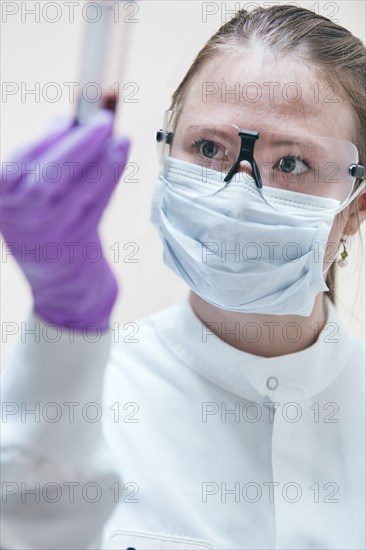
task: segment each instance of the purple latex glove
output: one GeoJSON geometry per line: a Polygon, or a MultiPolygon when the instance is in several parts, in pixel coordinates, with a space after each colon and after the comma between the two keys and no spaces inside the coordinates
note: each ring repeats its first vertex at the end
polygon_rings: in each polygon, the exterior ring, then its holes
{"type": "Polygon", "coordinates": [[[104,110],[99,113],[85,126],[74,126],[71,120],[46,136],[42,141],[10,162],[4,163],[2,168],[1,231],[12,253],[22,269],[32,288],[35,312],[47,321],[63,326],[73,325],[75,330],[103,331],[108,328],[109,317],[118,292],[116,280],[103,254],[97,228],[104,209],[127,162],[129,142],[126,138],[112,138],[113,113],[104,110]]]}

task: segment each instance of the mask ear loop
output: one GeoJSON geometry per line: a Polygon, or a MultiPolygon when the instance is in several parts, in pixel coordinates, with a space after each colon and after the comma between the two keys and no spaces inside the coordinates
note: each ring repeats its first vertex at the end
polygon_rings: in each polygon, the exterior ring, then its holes
{"type": "Polygon", "coordinates": [[[259,133],[254,131],[243,130],[238,133],[239,137],[240,135],[241,143],[240,150],[238,158],[232,167],[227,175],[224,180],[225,182],[229,182],[233,177],[237,171],[239,166],[242,161],[247,161],[250,163],[255,181],[256,184],[259,189],[263,186],[262,182],[259,168],[255,161],[254,156],[254,148],[256,140],[259,138],[259,133]]]}

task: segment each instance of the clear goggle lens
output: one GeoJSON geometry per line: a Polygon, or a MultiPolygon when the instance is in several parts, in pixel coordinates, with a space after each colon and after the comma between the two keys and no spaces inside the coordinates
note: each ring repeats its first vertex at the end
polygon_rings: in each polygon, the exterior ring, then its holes
{"type": "MultiPolygon", "coordinates": [[[[278,190],[284,191],[282,196],[290,198],[292,193],[336,200],[332,208],[326,200],[324,210],[333,209],[344,204],[353,192],[356,177],[350,173],[352,165],[357,165],[359,158],[357,147],[350,141],[311,134],[305,130],[299,135],[276,132],[260,132],[254,147],[254,158],[260,172],[262,187],[257,190],[273,208],[286,208],[282,202],[277,202],[278,190]]],[[[201,166],[203,177],[207,177],[208,171],[221,172],[224,179],[238,159],[242,142],[239,133],[242,129],[235,125],[212,119],[199,113],[187,114],[180,111],[167,111],[163,128],[159,138],[162,143],[162,162],[167,156],[201,166]]],[[[238,169],[238,173],[233,175],[233,181],[242,169],[253,176],[249,162],[243,162],[238,169]]]]}

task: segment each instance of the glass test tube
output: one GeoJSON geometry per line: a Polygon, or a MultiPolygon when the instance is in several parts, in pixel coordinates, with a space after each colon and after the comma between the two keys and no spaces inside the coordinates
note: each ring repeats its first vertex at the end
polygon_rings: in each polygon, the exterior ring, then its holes
{"type": "Polygon", "coordinates": [[[84,12],[90,14],[85,22],[85,31],[80,80],[81,90],[78,100],[76,115],[76,123],[81,124],[87,122],[100,108],[106,108],[115,112],[120,98],[120,89],[127,59],[129,38],[132,19],[129,14],[136,2],[124,0],[103,0],[88,2],[85,7],[89,10],[84,12]]]}

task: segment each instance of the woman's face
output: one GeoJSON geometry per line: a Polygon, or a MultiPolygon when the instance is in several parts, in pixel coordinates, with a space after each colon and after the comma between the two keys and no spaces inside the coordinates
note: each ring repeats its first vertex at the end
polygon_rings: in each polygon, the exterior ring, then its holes
{"type": "MultiPolygon", "coordinates": [[[[233,124],[240,128],[258,131],[260,138],[272,132],[277,132],[299,136],[322,136],[355,142],[353,114],[350,107],[342,102],[333,88],[320,78],[317,72],[292,57],[278,59],[260,49],[254,49],[240,54],[233,48],[205,63],[200,71],[192,80],[183,102],[183,111],[187,113],[199,113],[199,120],[205,123],[214,120],[228,125],[233,124]]],[[[327,267],[336,256],[341,237],[344,233],[350,207],[335,217],[326,251],[324,267],[327,267]]],[[[251,173],[251,168],[246,164],[242,169],[251,173]]]]}

